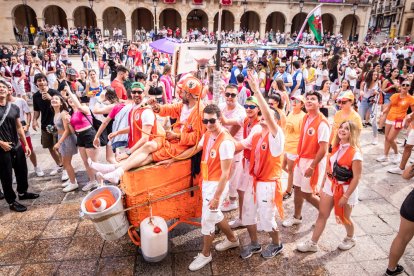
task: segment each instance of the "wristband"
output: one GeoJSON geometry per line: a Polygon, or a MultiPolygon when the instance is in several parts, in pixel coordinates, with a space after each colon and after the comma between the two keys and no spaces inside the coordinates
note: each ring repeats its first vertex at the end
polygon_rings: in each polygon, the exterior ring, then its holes
{"type": "Polygon", "coordinates": [[[129,149],[125,152],[129,157],[131,154],[132,154],[129,149]]]}

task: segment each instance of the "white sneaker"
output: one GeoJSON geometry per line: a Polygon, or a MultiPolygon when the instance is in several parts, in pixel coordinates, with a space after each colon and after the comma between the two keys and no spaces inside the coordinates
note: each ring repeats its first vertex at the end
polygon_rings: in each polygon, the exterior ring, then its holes
{"type": "Polygon", "coordinates": [[[282,225],[285,227],[290,227],[294,225],[300,224],[302,223],[302,219],[297,219],[294,217],[288,219],[284,221],[283,221],[282,225]]]}
{"type": "Polygon", "coordinates": [[[313,242],[314,241],[308,240],[310,241],[305,241],[307,242],[297,244],[297,250],[301,252],[317,252],[318,250],[318,245],[313,242]]]}
{"type": "Polygon", "coordinates": [[[210,255],[206,257],[201,253],[197,253],[199,254],[195,257],[194,258],[193,262],[189,265],[189,270],[192,271],[196,271],[202,268],[206,265],[212,261],[212,256],[211,252],[210,255]]]}
{"type": "Polygon", "coordinates": [[[339,244],[338,248],[342,250],[348,250],[355,246],[356,245],[356,241],[355,238],[351,238],[347,237],[339,244]]]}
{"type": "Polygon", "coordinates": [[[389,157],[384,155],[381,156],[376,159],[377,162],[389,162],[389,157]]]}
{"type": "Polygon", "coordinates": [[[62,174],[61,180],[64,181],[68,180],[69,178],[68,174],[66,170],[64,170],[63,169],[62,174]]]}
{"type": "Polygon", "coordinates": [[[399,164],[400,163],[402,158],[401,154],[395,154],[392,159],[392,163],[397,164],[399,164]]]}
{"type": "Polygon", "coordinates": [[[68,180],[64,182],[61,184],[62,189],[63,188],[69,185],[70,184],[71,184],[70,180],[68,180]]]}
{"type": "Polygon", "coordinates": [[[218,251],[225,251],[232,248],[239,247],[240,245],[239,240],[236,236],[236,241],[234,242],[228,240],[226,236],[225,239],[221,242],[215,245],[215,249],[218,251]]]}
{"type": "Polygon", "coordinates": [[[238,209],[238,202],[237,200],[231,201],[232,200],[228,200],[224,202],[223,203],[221,207],[221,211],[223,212],[227,212],[238,209]]]}
{"type": "Polygon", "coordinates": [[[374,137],[371,144],[373,145],[377,145],[378,143],[378,138],[376,137],[374,137]]]}
{"type": "Polygon", "coordinates": [[[389,173],[401,175],[403,174],[404,170],[401,170],[400,167],[396,167],[394,168],[390,168],[388,171],[389,173]]]}
{"type": "Polygon", "coordinates": [[[75,183],[69,183],[63,190],[63,192],[70,192],[76,190],[79,186],[76,180],[75,183]]]}
{"type": "Polygon", "coordinates": [[[89,181],[82,189],[82,191],[86,192],[89,191],[94,188],[98,187],[98,183],[95,179],[94,181],[89,181]]]}
{"type": "Polygon", "coordinates": [[[51,176],[55,176],[56,175],[60,172],[62,171],[62,167],[58,166],[56,166],[50,173],[49,175],[51,176]]]}
{"type": "Polygon", "coordinates": [[[414,163],[414,157],[410,157],[412,158],[409,158],[409,162],[412,163],[414,163]]]}
{"type": "Polygon", "coordinates": [[[41,168],[39,167],[35,167],[34,170],[38,178],[39,177],[43,177],[45,175],[41,168]]]}
{"type": "Polygon", "coordinates": [[[230,221],[229,224],[230,228],[234,229],[245,225],[242,224],[242,222],[238,217],[237,219],[230,221]]]}

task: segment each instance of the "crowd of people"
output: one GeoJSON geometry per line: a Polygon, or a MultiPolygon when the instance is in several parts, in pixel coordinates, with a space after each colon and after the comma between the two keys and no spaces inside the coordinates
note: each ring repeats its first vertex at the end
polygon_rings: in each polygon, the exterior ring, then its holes
{"type": "MultiPolygon", "coordinates": [[[[49,47],[3,46],[0,55],[0,168],[0,178],[5,198],[12,211],[22,212],[28,209],[18,201],[37,198],[38,194],[28,192],[29,187],[26,157],[30,158],[37,176],[42,177],[46,174],[38,163],[30,137],[30,130],[41,131],[41,144],[50,154],[55,164],[47,173],[61,176],[63,193],[78,190],[90,191],[104,181],[117,184],[126,171],[155,162],[164,166],[202,151],[200,166],[202,174],[202,207],[201,232],[204,238],[203,249],[189,266],[192,271],[199,270],[212,260],[211,250],[216,224],[227,237],[214,248],[220,252],[241,245],[233,229],[246,226],[251,242],[242,246],[241,256],[244,260],[259,252],[265,258],[273,258],[284,249],[276,218],[281,217],[283,228],[301,224],[303,204],[306,200],[318,214],[311,240],[296,245],[299,252],[315,252],[332,209],[338,222],[344,225],[347,234],[337,248],[347,251],[356,245],[352,212],[358,203],[358,188],[362,173],[363,154],[360,145],[360,134],[363,129],[372,129],[372,145],[380,144],[379,136],[384,135],[383,153],[376,161],[386,164],[396,164],[387,171],[409,179],[414,176],[414,166],[408,164],[414,143],[413,119],[414,101],[414,64],[413,45],[401,42],[380,44],[348,42],[336,35],[334,40],[324,42],[325,49],[269,50],[223,49],[221,59],[220,92],[214,92],[212,74],[202,78],[197,70],[177,76],[172,75],[172,57],[149,47],[147,41],[125,44],[114,40],[95,43],[90,32],[82,31],[84,42],[80,55],[84,68],[74,68],[65,42],[61,43],[57,29],[49,47]],[[73,156],[79,153],[88,178],[88,183],[78,183],[73,166],[73,156]],[[294,202],[294,216],[284,217],[283,201],[292,197],[294,202]],[[257,231],[268,232],[272,242],[264,247],[258,243],[257,231]],[[399,154],[397,138],[409,128],[403,154],[399,154]],[[228,222],[222,213],[238,209],[237,217],[228,222]],[[288,174],[287,188],[283,190],[281,180],[282,170],[288,174]],[[18,199],[12,187],[13,170],[16,176],[18,199]],[[105,152],[106,163],[98,163],[99,152],[105,152]]],[[[397,275],[405,269],[397,263],[414,234],[414,192],[410,192],[401,209],[401,227],[391,247],[387,275],[397,275]]],[[[283,39],[277,33],[272,39],[283,39]]]]}

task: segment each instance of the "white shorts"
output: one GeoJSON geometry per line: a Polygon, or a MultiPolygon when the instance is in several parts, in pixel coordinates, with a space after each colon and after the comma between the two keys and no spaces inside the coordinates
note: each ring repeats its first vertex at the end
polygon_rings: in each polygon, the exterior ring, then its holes
{"type": "MultiPolygon", "coordinates": [[[[210,202],[213,198],[217,189],[218,185],[218,181],[202,181],[202,197],[203,203],[202,207],[201,228],[201,233],[204,235],[212,235],[215,231],[215,225],[220,222],[225,218],[219,207],[217,210],[210,210],[209,205],[210,202]]],[[[218,206],[221,206],[226,195],[228,191],[228,184],[227,182],[220,199],[218,206]]]]}
{"type": "MultiPolygon", "coordinates": [[[[348,201],[348,205],[353,206],[355,206],[357,203],[358,205],[358,197],[359,193],[358,191],[358,187],[356,187],[356,188],[349,198],[348,201]]],[[[333,197],[332,186],[330,179],[326,178],[326,180],[323,188],[323,192],[329,196],[333,197]]],[[[349,186],[350,185],[344,185],[343,187],[344,193],[348,190],[349,186]]]]}
{"type": "Polygon", "coordinates": [[[391,125],[394,125],[395,121],[387,120],[386,119],[385,124],[391,125]]]}
{"type": "Polygon", "coordinates": [[[242,211],[242,224],[247,225],[252,225],[257,224],[257,229],[260,231],[270,232],[277,229],[277,224],[275,218],[277,210],[276,206],[274,202],[275,192],[276,186],[276,182],[258,182],[256,189],[256,203],[254,200],[253,185],[250,185],[244,196],[242,211]]]}
{"type": "Polygon", "coordinates": [[[26,94],[25,89],[25,81],[23,80],[21,80],[19,84],[18,79],[20,78],[16,78],[12,80],[12,86],[17,96],[22,96],[26,94]]]}
{"type": "Polygon", "coordinates": [[[253,177],[251,176],[249,171],[250,169],[250,163],[248,160],[244,159],[242,159],[242,164],[243,164],[244,161],[244,166],[242,165],[242,170],[240,180],[238,181],[237,190],[245,192],[251,184],[252,186],[253,181],[253,177]]]}
{"type": "MultiPolygon", "coordinates": [[[[294,167],[293,178],[293,185],[297,187],[300,187],[302,192],[307,193],[313,193],[312,186],[311,188],[310,182],[310,178],[306,178],[304,175],[305,171],[308,169],[311,164],[313,160],[314,159],[311,159],[301,158],[298,165],[294,167]]],[[[318,163],[319,174],[316,189],[316,191],[319,191],[323,180],[325,175],[326,167],[326,158],[324,158],[318,163]]]]}
{"type": "Polygon", "coordinates": [[[286,152],[286,158],[290,160],[291,161],[295,161],[298,156],[297,154],[293,154],[286,152]]]}
{"type": "Polygon", "coordinates": [[[414,147],[414,130],[412,129],[411,129],[408,134],[406,144],[409,145],[413,145],[414,147]]]}
{"type": "Polygon", "coordinates": [[[243,153],[241,152],[237,154],[234,157],[232,165],[231,172],[229,180],[229,196],[232,197],[237,197],[238,193],[237,194],[237,189],[242,178],[243,168],[242,160],[243,158],[243,153]]]}

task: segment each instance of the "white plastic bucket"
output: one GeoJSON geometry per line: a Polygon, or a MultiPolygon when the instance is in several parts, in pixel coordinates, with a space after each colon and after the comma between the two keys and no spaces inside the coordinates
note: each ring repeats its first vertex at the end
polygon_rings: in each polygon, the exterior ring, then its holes
{"type": "Polygon", "coordinates": [[[91,220],[94,224],[96,229],[104,240],[111,241],[117,240],[123,236],[127,233],[129,227],[129,223],[124,212],[121,213],[102,221],[93,221],[103,217],[115,213],[124,209],[122,199],[122,192],[118,187],[114,186],[104,186],[98,188],[87,195],[82,201],[81,206],[81,210],[86,218],[91,220]],[[105,210],[101,212],[88,212],[85,207],[85,203],[89,198],[94,196],[99,193],[103,189],[109,189],[116,199],[116,202],[112,206],[105,210]]]}

